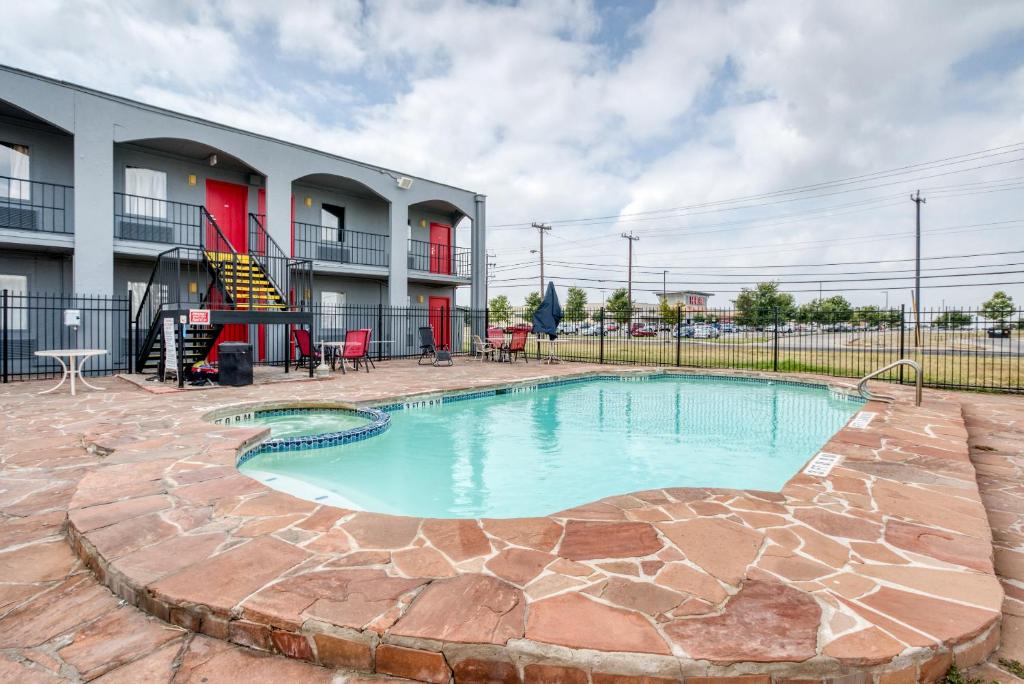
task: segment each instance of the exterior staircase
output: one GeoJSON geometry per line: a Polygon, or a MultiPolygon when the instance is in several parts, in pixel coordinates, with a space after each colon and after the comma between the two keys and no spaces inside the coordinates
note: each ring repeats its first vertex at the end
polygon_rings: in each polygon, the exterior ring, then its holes
{"type": "Polygon", "coordinates": [[[205,251],[204,255],[217,277],[223,293],[236,310],[287,311],[288,305],[286,300],[258,259],[254,255],[209,251],[205,251]]]}
{"type": "MultiPolygon", "coordinates": [[[[265,231],[259,217],[251,214],[249,233],[250,250],[238,252],[220,229],[212,215],[202,209],[205,226],[202,248],[176,247],[160,254],[135,317],[135,370],[139,373],[155,373],[159,371],[163,356],[163,318],[170,314],[179,315],[196,308],[251,313],[254,320],[245,323],[265,322],[266,314],[299,310],[290,304],[286,292],[298,290],[304,294],[312,289],[312,266],[309,260],[292,259],[281,250],[265,231]]],[[[223,329],[223,325],[187,325],[183,338],[182,366],[187,367],[208,357],[223,329]]]]}

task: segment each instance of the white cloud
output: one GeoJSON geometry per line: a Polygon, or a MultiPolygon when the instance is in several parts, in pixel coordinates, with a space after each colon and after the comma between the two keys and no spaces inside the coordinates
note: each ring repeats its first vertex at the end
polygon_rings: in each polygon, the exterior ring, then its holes
{"type": "MultiPolygon", "coordinates": [[[[491,223],[639,212],[797,186],[1024,140],[1024,67],[959,79],[953,67],[1007,33],[1024,31],[1024,10],[1019,3],[902,2],[830,3],[804,1],[662,2],[633,27],[611,27],[609,16],[583,0],[486,4],[466,0],[280,3],[264,0],[168,5],[160,3],[63,3],[44,1],[8,6],[0,32],[0,61],[485,192],[491,223]],[[610,30],[627,31],[627,52],[619,54],[598,39],[610,30]]],[[[795,243],[910,228],[911,204],[903,205],[772,227],[722,226],[730,231],[691,234],[748,215],[732,212],[583,227],[558,227],[548,245],[552,258],[624,264],[623,230],[638,230],[637,263],[648,267],[853,260],[910,253],[910,242],[836,242],[794,252],[795,243]]],[[[925,226],[938,227],[1024,217],[1013,192],[929,201],[925,226]]],[[[1024,246],[1023,231],[999,230],[928,237],[926,255],[1024,246]]],[[[501,264],[528,259],[536,235],[526,230],[492,230],[489,243],[501,264]]],[[[1019,164],[924,182],[922,187],[1024,174],[1019,164]]],[[[945,299],[976,303],[987,290],[946,290],[945,299]]],[[[811,202],[761,209],[759,217],[805,209],[811,202]]],[[[866,194],[819,200],[818,205],[848,201],[866,194]]],[[[910,187],[892,186],[875,194],[902,193],[910,187]]],[[[527,289],[510,290],[517,300],[527,289]]],[[[878,299],[870,292],[853,299],[878,299]]]]}

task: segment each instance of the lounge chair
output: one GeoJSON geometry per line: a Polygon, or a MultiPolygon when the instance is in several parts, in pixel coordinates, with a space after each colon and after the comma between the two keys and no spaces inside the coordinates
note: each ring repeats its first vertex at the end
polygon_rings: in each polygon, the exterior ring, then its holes
{"type": "Polygon", "coordinates": [[[376,367],[369,355],[370,338],[372,333],[371,329],[359,329],[355,330],[347,330],[344,347],[341,356],[341,369],[345,374],[345,360],[352,361],[354,370],[358,371],[360,361],[368,374],[370,366],[376,367]]]}
{"type": "Polygon", "coordinates": [[[418,365],[423,364],[423,359],[428,358],[431,360],[431,365],[437,366],[442,362],[446,361],[448,366],[453,366],[453,361],[451,353],[447,346],[442,345],[440,346],[436,345],[432,327],[427,326],[418,328],[421,342],[421,355],[418,360],[418,365]]]}
{"type": "Polygon", "coordinates": [[[296,363],[296,367],[300,367],[305,364],[314,363],[319,363],[320,359],[320,353],[318,349],[311,344],[309,331],[300,329],[292,329],[292,336],[300,356],[296,363]]]}
{"type": "Polygon", "coordinates": [[[494,356],[497,350],[489,341],[486,342],[481,339],[479,335],[473,335],[472,338],[473,349],[475,354],[481,362],[486,358],[494,359],[494,356]]]}
{"type": "Polygon", "coordinates": [[[524,362],[528,362],[528,355],[526,351],[526,344],[529,333],[527,330],[517,329],[513,331],[511,340],[505,351],[510,361],[514,361],[518,359],[519,355],[522,354],[524,362]]]}

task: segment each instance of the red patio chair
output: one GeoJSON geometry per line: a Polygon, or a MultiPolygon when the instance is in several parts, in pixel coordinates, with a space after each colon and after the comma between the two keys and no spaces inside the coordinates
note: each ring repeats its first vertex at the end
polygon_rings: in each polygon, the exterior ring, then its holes
{"type": "Polygon", "coordinates": [[[497,360],[503,360],[507,349],[507,345],[505,338],[504,330],[501,327],[493,326],[487,329],[486,335],[487,341],[498,353],[497,360]]]}
{"type": "Polygon", "coordinates": [[[369,366],[375,367],[372,360],[369,355],[370,338],[372,333],[371,329],[359,329],[357,330],[348,330],[346,333],[345,342],[341,357],[341,367],[344,375],[345,371],[345,360],[352,360],[354,369],[357,371],[361,360],[366,371],[369,372],[369,366]]]}
{"type": "Polygon", "coordinates": [[[318,349],[311,344],[309,330],[293,329],[291,332],[300,356],[296,363],[296,367],[301,367],[304,363],[308,364],[312,362],[319,363],[320,359],[320,354],[318,349]]]}
{"type": "Polygon", "coordinates": [[[528,363],[528,355],[526,352],[526,343],[529,335],[529,331],[522,329],[517,329],[513,331],[511,340],[505,350],[508,356],[510,361],[517,360],[521,353],[524,361],[528,363]]]}

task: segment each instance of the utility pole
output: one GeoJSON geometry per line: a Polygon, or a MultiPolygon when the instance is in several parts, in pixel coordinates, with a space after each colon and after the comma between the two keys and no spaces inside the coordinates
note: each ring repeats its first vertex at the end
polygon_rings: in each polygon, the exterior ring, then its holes
{"type": "Polygon", "coordinates": [[[628,243],[628,301],[631,311],[632,305],[632,260],[633,242],[640,240],[639,236],[635,236],[632,231],[629,233],[622,233],[620,237],[627,239],[628,243]]]}
{"type": "Polygon", "coordinates": [[[916,215],[915,244],[915,295],[914,299],[915,311],[915,338],[918,345],[920,345],[921,339],[920,322],[921,310],[920,274],[921,264],[921,205],[927,201],[919,195],[921,191],[917,190],[916,195],[911,195],[911,200],[915,203],[916,215]]]}
{"type": "Polygon", "coordinates": [[[489,290],[490,284],[494,276],[493,270],[496,266],[496,262],[492,259],[496,258],[494,253],[486,253],[486,268],[485,291],[485,308],[489,308],[489,290]]]}
{"type": "Polygon", "coordinates": [[[664,302],[667,302],[667,270],[663,270],[663,290],[662,297],[664,302]]]}
{"type": "Polygon", "coordinates": [[[539,231],[539,251],[540,273],[540,294],[543,299],[545,293],[544,290],[545,283],[544,276],[544,233],[552,229],[551,225],[535,222],[531,225],[539,231]]]}
{"type": "Polygon", "coordinates": [[[921,205],[927,201],[920,196],[920,191],[918,190],[915,195],[911,195],[911,200],[915,202],[916,208],[915,249],[915,299],[919,311],[921,306],[920,287],[920,271],[921,249],[921,205]]]}

